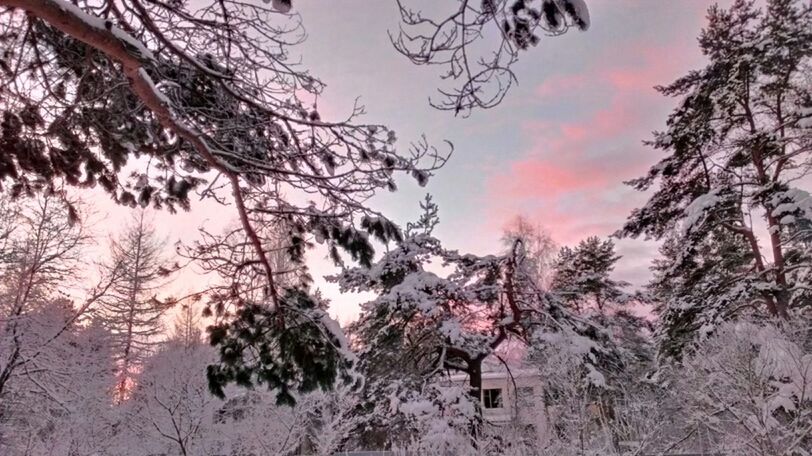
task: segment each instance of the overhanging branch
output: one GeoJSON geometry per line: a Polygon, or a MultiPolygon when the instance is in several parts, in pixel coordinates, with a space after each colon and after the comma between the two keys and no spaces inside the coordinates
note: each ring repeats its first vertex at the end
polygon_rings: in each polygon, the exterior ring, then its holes
{"type": "Polygon", "coordinates": [[[32,16],[41,19],[62,32],[92,47],[122,65],[123,71],[129,80],[132,91],[156,117],[161,125],[192,145],[197,152],[216,170],[228,178],[238,211],[241,224],[253,246],[265,271],[269,286],[269,291],[274,308],[278,307],[278,298],[273,275],[273,270],[265,254],[260,241],[248,218],[244,200],[241,191],[238,173],[216,158],[215,154],[203,135],[176,118],[171,109],[169,102],[157,88],[144,67],[151,63],[152,56],[143,44],[110,22],[86,13],[77,7],[63,0],[0,0],[0,6],[20,8],[32,16]]]}

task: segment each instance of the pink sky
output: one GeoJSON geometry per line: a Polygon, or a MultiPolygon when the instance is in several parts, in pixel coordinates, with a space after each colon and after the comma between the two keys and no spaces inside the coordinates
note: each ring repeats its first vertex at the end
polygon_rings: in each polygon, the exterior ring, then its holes
{"type": "MultiPolygon", "coordinates": [[[[559,244],[572,244],[589,235],[607,236],[620,227],[631,209],[643,203],[646,197],[625,186],[622,181],[637,177],[660,158],[659,153],[641,144],[653,130],[664,128],[666,116],[676,102],[660,95],[651,87],[669,82],[704,63],[696,42],[709,1],[588,0],[593,24],[587,33],[573,31],[561,37],[543,39],[539,47],[526,52],[515,69],[519,82],[500,107],[460,119],[447,112],[433,111],[426,102],[437,86],[440,69],[412,66],[391,48],[386,31],[398,25],[395,0],[344,0],[337,2],[302,0],[295,2],[310,36],[300,50],[304,65],[327,83],[327,91],[318,102],[323,117],[344,117],[358,96],[367,107],[367,120],[384,123],[397,130],[403,148],[424,133],[435,145],[450,139],[457,148],[451,162],[423,189],[406,180],[399,182],[400,192],[376,196],[370,203],[402,225],[418,216],[418,202],[428,190],[440,205],[441,223],[436,233],[449,247],[476,253],[489,253],[499,250],[501,230],[506,221],[520,213],[545,227],[559,244]]],[[[168,227],[167,240],[193,239],[199,226],[213,227],[225,225],[221,208],[199,203],[190,214],[157,214],[159,224],[168,227]]],[[[318,284],[333,301],[331,312],[343,323],[356,317],[362,296],[342,295],[319,277],[336,272],[321,251],[310,252],[311,267],[318,284]]],[[[618,245],[623,258],[617,267],[617,278],[643,284],[656,246],[642,241],[622,240],[618,245]]],[[[180,290],[195,288],[203,279],[189,271],[173,288],[180,290]]],[[[110,220],[119,220],[127,214],[105,203],[102,208],[110,220]]]]}
{"type": "MultiPolygon", "coordinates": [[[[323,102],[342,107],[360,94],[370,116],[397,129],[400,139],[410,140],[425,132],[431,142],[449,138],[457,146],[454,158],[427,187],[440,205],[441,224],[436,232],[450,247],[480,253],[497,251],[503,225],[519,213],[544,226],[559,244],[572,244],[590,235],[606,236],[618,230],[631,210],[645,202],[645,198],[622,183],[640,175],[660,158],[659,153],[641,144],[653,130],[662,129],[675,101],[658,94],[652,87],[668,83],[705,62],[696,43],[710,1],[588,0],[593,24],[587,33],[572,32],[562,37],[544,39],[538,47],[525,54],[516,69],[519,83],[499,108],[477,113],[465,120],[428,109],[426,101],[437,85],[439,71],[410,65],[393,52],[384,32],[397,24],[394,2],[341,1],[342,8],[333,9],[320,2],[303,0],[299,7],[311,36],[303,51],[304,61],[329,84],[323,102]]],[[[616,271],[618,278],[640,285],[645,282],[656,245],[640,240],[620,240],[617,247],[623,256],[616,271]]],[[[405,182],[398,194],[378,197],[372,202],[402,224],[417,217],[417,202],[425,191],[405,182]]],[[[356,315],[359,296],[339,296],[334,288],[326,286],[327,294],[334,297],[334,311],[343,321],[356,315]]]]}
{"type": "Polygon", "coordinates": [[[648,137],[650,131],[663,124],[662,108],[668,101],[651,88],[659,82],[667,82],[697,62],[696,49],[676,45],[652,45],[633,41],[614,50],[620,54],[637,56],[635,60],[619,62],[603,54],[584,71],[550,77],[534,88],[538,103],[550,105],[567,103],[574,91],[600,91],[605,94],[604,102],[589,106],[572,120],[527,120],[522,123],[521,134],[529,142],[521,157],[509,162],[507,167],[494,172],[487,181],[487,195],[499,220],[508,218],[518,212],[526,212],[544,225],[559,243],[573,243],[593,234],[607,235],[617,229],[630,210],[643,200],[622,187],[622,181],[645,173],[655,157],[636,144],[648,137]]]}

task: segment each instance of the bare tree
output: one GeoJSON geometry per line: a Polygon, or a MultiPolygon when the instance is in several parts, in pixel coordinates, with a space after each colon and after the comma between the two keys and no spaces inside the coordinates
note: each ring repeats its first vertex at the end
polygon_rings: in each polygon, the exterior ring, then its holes
{"type": "Polygon", "coordinates": [[[76,273],[84,264],[82,260],[83,248],[91,239],[86,227],[83,206],[72,200],[73,213],[65,203],[65,195],[45,193],[34,199],[5,202],[0,231],[5,234],[0,262],[0,422],[0,452],[11,455],[24,454],[38,455],[68,453],[91,453],[101,449],[109,426],[105,418],[112,361],[107,350],[106,333],[94,322],[86,318],[90,309],[106,291],[117,275],[103,276],[96,288],[85,290],[82,300],[72,301],[68,291],[84,279],[76,273]],[[78,416],[93,416],[95,420],[83,420],[78,416]]]}
{"type": "Polygon", "coordinates": [[[178,343],[186,347],[192,347],[197,345],[202,341],[201,316],[201,310],[197,308],[200,300],[200,295],[196,294],[180,303],[180,312],[175,316],[171,333],[169,339],[178,343]]]}
{"type": "Polygon", "coordinates": [[[439,3],[441,11],[446,3],[451,4],[450,13],[427,14],[420,10],[413,10],[408,5],[412,0],[397,0],[402,23],[399,33],[390,35],[395,48],[416,65],[438,65],[445,68],[442,78],[453,82],[452,88],[439,88],[440,100],[430,100],[430,104],[438,109],[467,114],[473,109],[496,107],[517,79],[511,67],[518,61],[520,53],[539,43],[539,35],[562,35],[573,25],[584,31],[589,27],[589,13],[583,0],[453,0],[445,2],[434,2],[432,10],[439,3]]]}
{"type": "Polygon", "coordinates": [[[507,248],[511,248],[518,239],[524,246],[526,267],[536,278],[538,285],[545,289],[549,287],[552,278],[554,265],[558,247],[549,234],[540,224],[535,224],[524,215],[516,215],[506,226],[503,231],[502,241],[507,248]]]}
{"type": "Polygon", "coordinates": [[[188,348],[169,343],[147,361],[132,392],[132,397],[124,406],[129,415],[127,420],[129,432],[125,432],[122,453],[127,454],[143,454],[144,444],[148,445],[146,452],[179,454],[184,456],[196,454],[206,454],[205,441],[214,412],[221,402],[209,393],[205,380],[205,365],[214,360],[215,352],[203,344],[188,348]]]}
{"type": "Polygon", "coordinates": [[[113,350],[118,364],[118,377],[116,389],[116,398],[119,402],[125,399],[132,384],[134,375],[154,347],[163,330],[162,318],[173,302],[159,300],[157,294],[169,270],[163,252],[165,244],[158,236],[153,225],[147,218],[144,210],[135,213],[129,224],[118,237],[110,242],[111,257],[108,266],[110,270],[119,270],[120,278],[103,298],[98,314],[105,325],[112,333],[113,350]]]}
{"type": "MultiPolygon", "coordinates": [[[[18,322],[22,363],[15,367],[0,399],[0,454],[11,456],[44,456],[56,454],[109,454],[109,444],[115,421],[114,411],[110,407],[110,387],[114,381],[114,363],[109,348],[109,333],[95,322],[78,322],[74,319],[76,308],[63,298],[47,298],[18,322]]],[[[0,355],[4,358],[17,347],[0,338],[0,355]]]]}
{"type": "Polygon", "coordinates": [[[698,449],[724,450],[736,454],[759,456],[804,454],[812,442],[812,355],[810,351],[810,335],[808,323],[786,323],[782,325],[743,320],[723,324],[715,334],[698,344],[696,352],[686,356],[681,367],[674,371],[670,380],[675,395],[678,399],[679,420],[672,424],[673,431],[667,451],[694,451],[698,449]]]}
{"type": "MultiPolygon", "coordinates": [[[[19,194],[53,186],[56,180],[79,186],[99,185],[121,204],[187,209],[191,191],[233,207],[240,222],[240,238],[248,241],[252,257],[246,260],[263,284],[263,311],[274,324],[261,332],[271,337],[301,335],[299,326],[289,327],[290,313],[300,314],[300,301],[286,299],[259,232],[266,228],[252,224],[252,219],[284,219],[289,227],[291,254],[298,255],[305,240],[317,234],[335,254],[341,248],[368,265],[373,251],[370,235],[386,241],[400,235],[395,224],[366,207],[366,201],[379,190],[394,190],[396,173],[410,174],[422,185],[447,158],[422,140],[406,154],[395,151],[396,133],[382,125],[357,122],[364,109],[356,105],[347,119],[331,122],[322,119],[318,110],[307,101],[322,91],[323,83],[289,60],[289,48],[304,39],[304,31],[297,15],[283,14],[272,6],[232,0],[214,0],[193,9],[190,2],[147,0],[0,0],[3,47],[15,51],[3,57],[0,85],[4,95],[0,103],[4,118],[1,178],[9,180],[10,193],[19,194]],[[122,176],[122,168],[133,157],[142,157],[130,179],[122,176]]],[[[321,316],[311,317],[325,345],[334,344],[331,327],[321,316]]],[[[273,4],[285,11],[291,2],[278,1],[273,4]]],[[[306,363],[312,356],[304,356],[293,363],[306,363]]],[[[315,338],[301,343],[312,346],[315,338]]],[[[246,302],[237,295],[234,302],[246,302]]]]}
{"type": "Polygon", "coordinates": [[[301,438],[312,451],[308,452],[316,456],[331,456],[341,451],[347,441],[351,439],[361,423],[359,417],[353,413],[359,405],[359,395],[350,388],[338,388],[330,392],[316,391],[305,396],[296,408],[296,412],[303,417],[304,431],[307,435],[301,438]]]}
{"type": "MultiPolygon", "coordinates": [[[[24,347],[21,326],[28,316],[50,298],[61,296],[60,287],[64,288],[68,282],[75,278],[76,267],[80,263],[81,251],[90,238],[82,223],[74,221],[77,214],[70,215],[58,196],[49,193],[15,209],[5,221],[10,225],[1,229],[6,234],[3,262],[0,266],[0,329],[4,343],[10,346],[5,359],[0,360],[0,395],[14,372],[29,361],[28,357],[37,353],[37,347],[24,347]]],[[[60,335],[58,330],[54,337],[60,335]]]]}
{"type": "Polygon", "coordinates": [[[228,399],[217,398],[209,392],[205,376],[206,366],[217,360],[216,350],[202,343],[189,347],[169,341],[145,364],[131,397],[122,408],[127,412],[126,426],[122,431],[119,454],[138,456],[145,454],[173,454],[188,455],[211,454],[292,454],[305,438],[309,415],[316,414],[321,403],[308,397],[295,408],[275,405],[273,394],[260,390],[229,389],[228,399]]]}
{"type": "MultiPolygon", "coordinates": [[[[239,224],[233,224],[220,233],[213,233],[203,228],[199,228],[200,240],[187,244],[178,244],[178,251],[181,256],[193,262],[205,273],[216,276],[220,281],[209,289],[194,295],[199,297],[206,295],[208,299],[205,311],[207,315],[216,314],[220,317],[228,317],[234,312],[239,301],[258,303],[266,302],[270,292],[264,270],[253,248],[253,243],[239,224]]],[[[272,267],[275,284],[282,288],[304,285],[310,281],[306,266],[303,261],[305,249],[311,245],[305,239],[305,233],[296,230],[302,228],[286,223],[292,219],[278,219],[267,214],[258,213],[251,216],[250,222],[255,228],[255,235],[263,249],[267,261],[272,267]]]]}

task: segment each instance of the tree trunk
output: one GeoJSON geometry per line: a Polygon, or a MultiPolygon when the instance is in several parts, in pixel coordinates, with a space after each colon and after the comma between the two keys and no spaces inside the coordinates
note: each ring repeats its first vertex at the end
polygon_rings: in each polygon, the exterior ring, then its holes
{"type": "MultiPolygon", "coordinates": [[[[98,17],[76,8],[67,8],[68,3],[64,0],[0,0],[0,6],[19,8],[40,19],[67,35],[84,43],[103,53],[111,59],[120,63],[132,91],[146,107],[152,111],[162,126],[188,142],[213,169],[225,175],[229,182],[242,227],[250,241],[267,278],[270,295],[274,308],[279,309],[279,299],[273,271],[264,249],[249,219],[240,184],[240,174],[230,168],[218,159],[205,136],[187,125],[173,113],[169,104],[156,88],[154,82],[144,68],[144,63],[152,63],[149,57],[136,50],[124,39],[112,29],[93,26],[98,17]]],[[[129,37],[137,42],[136,37],[129,37]]]]}
{"type": "Polygon", "coordinates": [[[469,396],[475,406],[475,414],[474,418],[471,422],[470,429],[470,433],[474,446],[476,447],[482,426],[484,422],[482,398],[482,359],[475,359],[468,363],[469,387],[469,396]]]}
{"type": "Polygon", "coordinates": [[[126,399],[129,379],[130,375],[133,340],[133,332],[136,304],[140,291],[141,258],[142,246],[144,214],[142,210],[139,220],[139,225],[134,262],[132,266],[131,275],[132,283],[129,297],[129,312],[127,320],[127,330],[126,343],[124,349],[120,377],[117,394],[118,402],[121,403],[126,399]]]}
{"type": "MultiPolygon", "coordinates": [[[[772,204],[764,202],[760,205],[765,211],[765,217],[768,225],[769,237],[773,258],[773,266],[775,270],[774,282],[780,290],[772,295],[774,300],[768,300],[769,309],[771,314],[785,319],[789,318],[788,311],[790,296],[785,270],[785,263],[781,238],[781,223],[774,217],[772,204]]],[[[767,188],[776,183],[781,169],[776,170],[775,176],[771,177],[768,172],[768,167],[763,152],[763,145],[758,144],[750,147],[750,155],[759,183],[763,188],[767,188]]],[[[741,101],[749,126],[750,134],[754,135],[758,133],[757,124],[754,113],[750,105],[751,99],[749,81],[745,79],[746,83],[744,97],[741,101]]],[[[778,103],[780,113],[780,99],[778,103]]],[[[750,76],[748,71],[746,77],[750,76]]]]}
{"type": "Polygon", "coordinates": [[[779,291],[775,293],[776,311],[776,315],[785,319],[789,318],[788,307],[789,309],[790,294],[785,269],[785,262],[780,234],[781,226],[772,214],[773,208],[769,205],[765,205],[766,214],[770,235],[769,237],[771,245],[775,271],[775,281],[779,288],[779,291]]]}

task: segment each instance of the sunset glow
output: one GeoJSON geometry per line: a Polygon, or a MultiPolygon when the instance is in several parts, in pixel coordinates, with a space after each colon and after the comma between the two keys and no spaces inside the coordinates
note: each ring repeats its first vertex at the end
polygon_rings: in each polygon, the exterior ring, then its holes
{"type": "Polygon", "coordinates": [[[0,456],[629,456],[634,455],[809,456],[812,438],[812,2],[802,0],[0,0],[0,456]]]}

